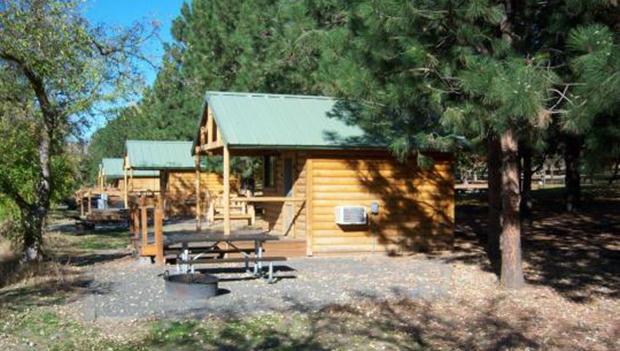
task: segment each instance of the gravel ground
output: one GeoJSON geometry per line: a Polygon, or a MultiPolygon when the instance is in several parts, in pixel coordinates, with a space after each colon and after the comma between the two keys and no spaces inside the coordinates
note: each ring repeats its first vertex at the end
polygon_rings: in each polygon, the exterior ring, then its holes
{"type": "MultiPolygon", "coordinates": [[[[205,315],[238,316],[266,311],[312,311],[334,303],[347,304],[363,297],[379,299],[409,298],[424,300],[431,300],[445,296],[450,289],[452,278],[452,267],[442,262],[409,257],[393,258],[382,256],[299,258],[277,263],[275,276],[279,279],[272,285],[261,279],[255,279],[241,269],[242,265],[231,265],[214,268],[210,266],[207,272],[215,274],[220,280],[219,286],[221,293],[216,297],[202,301],[184,301],[166,294],[162,275],[164,268],[127,258],[95,265],[88,274],[92,280],[89,287],[89,292],[67,306],[87,320],[102,318],[130,318],[207,316],[205,315]]],[[[173,272],[176,267],[170,266],[165,268],[173,272]]]]}

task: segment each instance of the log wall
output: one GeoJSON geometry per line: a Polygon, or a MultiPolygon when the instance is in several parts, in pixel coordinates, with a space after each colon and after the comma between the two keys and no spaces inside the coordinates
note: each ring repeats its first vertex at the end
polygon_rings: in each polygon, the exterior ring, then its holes
{"type": "Polygon", "coordinates": [[[431,168],[426,170],[419,168],[414,158],[402,165],[392,158],[376,157],[358,159],[345,156],[340,157],[326,156],[313,157],[309,159],[311,184],[306,196],[310,214],[308,223],[309,227],[308,254],[350,251],[387,251],[393,253],[405,251],[421,251],[451,248],[453,236],[454,210],[454,183],[451,157],[443,155],[434,155],[435,162],[431,168]],[[370,218],[369,224],[361,226],[340,226],[335,223],[335,207],[341,205],[363,205],[369,212],[372,201],[379,204],[379,214],[370,218]]]}
{"type": "MultiPolygon", "coordinates": [[[[159,177],[141,177],[139,178],[137,177],[132,179],[128,178],[129,187],[130,191],[144,191],[148,190],[153,191],[159,191],[160,188],[159,177]]],[[[124,179],[119,179],[114,181],[113,186],[121,190],[121,192],[124,192],[124,179]]]]}
{"type": "MultiPolygon", "coordinates": [[[[173,217],[191,217],[195,216],[196,199],[196,193],[195,182],[196,178],[195,171],[181,171],[169,172],[165,191],[166,215],[173,217]]],[[[223,176],[214,172],[206,173],[202,172],[200,182],[202,194],[201,201],[201,209],[207,209],[207,197],[221,195],[223,188],[223,176]]],[[[231,194],[237,189],[237,181],[234,177],[231,180],[231,194]]]]}

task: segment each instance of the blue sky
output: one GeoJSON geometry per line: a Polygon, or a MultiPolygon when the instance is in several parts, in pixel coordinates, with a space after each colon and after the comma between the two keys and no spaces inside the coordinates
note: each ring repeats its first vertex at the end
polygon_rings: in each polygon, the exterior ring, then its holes
{"type": "MultiPolygon", "coordinates": [[[[154,22],[159,23],[159,36],[161,41],[154,39],[144,45],[143,52],[148,59],[157,65],[160,64],[163,53],[163,47],[162,42],[171,42],[172,39],[170,31],[172,22],[178,15],[184,0],[87,0],[83,6],[85,16],[93,25],[102,24],[109,25],[113,27],[127,27],[136,22],[141,22],[147,24],[154,22]]],[[[141,65],[146,81],[149,85],[154,81],[157,71],[150,65],[145,63],[141,65]]],[[[104,125],[105,119],[100,117],[87,133],[88,137],[98,128],[104,125]]]]}
{"type": "MultiPolygon", "coordinates": [[[[172,22],[178,15],[184,0],[87,0],[84,5],[85,14],[92,24],[104,24],[114,26],[122,26],[127,27],[136,22],[150,23],[156,21],[160,26],[159,35],[163,42],[170,42],[172,39],[170,32],[172,22]]],[[[147,56],[156,63],[159,64],[163,51],[162,44],[157,40],[153,40],[145,44],[144,51],[147,56]]],[[[147,82],[152,83],[157,72],[149,65],[144,65],[144,72],[146,76],[147,82]]]]}

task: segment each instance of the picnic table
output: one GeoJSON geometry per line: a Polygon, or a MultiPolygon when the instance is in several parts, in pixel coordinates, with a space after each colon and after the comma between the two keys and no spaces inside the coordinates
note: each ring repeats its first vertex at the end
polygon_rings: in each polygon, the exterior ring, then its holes
{"type": "Polygon", "coordinates": [[[252,232],[248,233],[239,233],[226,235],[222,233],[199,233],[171,235],[167,235],[164,242],[167,247],[181,246],[181,252],[177,256],[177,272],[182,273],[195,272],[194,264],[202,264],[242,262],[245,264],[246,271],[249,271],[249,263],[253,261],[254,275],[260,277],[263,273],[263,262],[269,262],[268,278],[271,283],[273,280],[273,262],[286,260],[286,258],[280,257],[264,257],[264,251],[263,244],[268,241],[275,241],[280,240],[280,237],[267,234],[264,232],[252,232]],[[200,246],[200,253],[192,255],[190,248],[190,243],[203,243],[200,246]],[[243,249],[238,246],[240,242],[253,242],[253,249],[243,249]],[[242,259],[232,258],[223,258],[227,255],[233,253],[237,253],[241,255],[242,259]],[[221,257],[219,258],[206,258],[213,254],[221,257]],[[222,248],[220,244],[226,244],[226,248],[222,248]]]}

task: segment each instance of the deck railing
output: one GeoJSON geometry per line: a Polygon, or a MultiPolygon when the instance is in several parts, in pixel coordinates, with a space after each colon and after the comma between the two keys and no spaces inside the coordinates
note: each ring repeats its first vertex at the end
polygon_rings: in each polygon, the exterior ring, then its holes
{"type": "Polygon", "coordinates": [[[139,256],[154,258],[156,263],[160,264],[164,263],[163,223],[163,202],[160,194],[142,194],[130,204],[130,240],[139,256]],[[153,242],[149,241],[149,218],[152,219],[153,227],[153,242]]]}
{"type": "MultiPolygon", "coordinates": [[[[230,201],[230,219],[233,220],[247,219],[250,225],[256,224],[256,204],[263,203],[282,203],[286,205],[286,210],[284,228],[282,234],[286,236],[290,233],[295,237],[295,222],[301,210],[306,199],[302,197],[270,196],[231,196],[230,201]]],[[[224,211],[223,199],[220,195],[219,197],[212,197],[209,203],[207,214],[208,223],[214,223],[212,221],[224,219],[223,211],[224,211]]]]}

